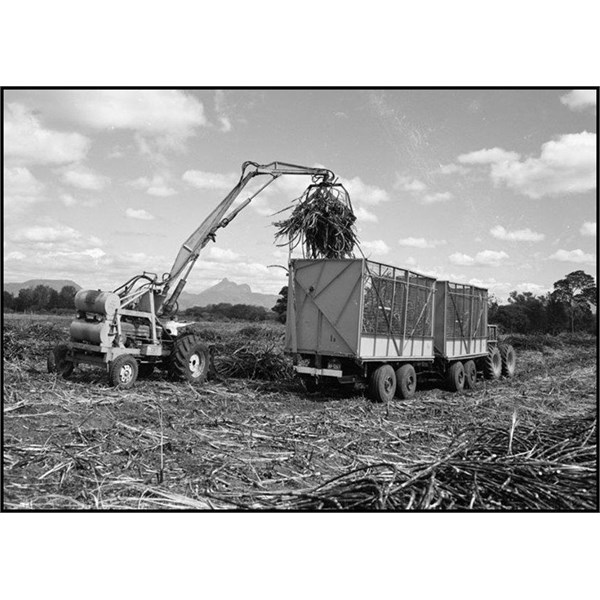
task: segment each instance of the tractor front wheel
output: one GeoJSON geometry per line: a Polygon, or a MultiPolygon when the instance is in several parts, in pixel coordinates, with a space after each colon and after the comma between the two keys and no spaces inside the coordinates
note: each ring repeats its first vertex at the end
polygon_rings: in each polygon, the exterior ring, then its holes
{"type": "Polygon", "coordinates": [[[169,366],[169,372],[172,378],[178,380],[184,379],[193,383],[203,382],[206,378],[208,373],[210,358],[209,349],[202,343],[200,338],[194,335],[186,335],[176,340],[171,354],[169,366]]]}
{"type": "Polygon", "coordinates": [[[138,364],[136,360],[132,355],[123,354],[116,357],[111,363],[109,367],[109,382],[111,386],[123,389],[129,389],[133,387],[138,375],[138,364]]]}

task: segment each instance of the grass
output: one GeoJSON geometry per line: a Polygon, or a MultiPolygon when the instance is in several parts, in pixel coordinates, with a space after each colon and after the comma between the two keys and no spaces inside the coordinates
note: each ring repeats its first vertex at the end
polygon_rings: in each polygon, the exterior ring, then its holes
{"type": "Polygon", "coordinates": [[[103,370],[82,366],[67,380],[46,373],[45,355],[54,342],[67,340],[68,322],[10,319],[3,332],[4,404],[4,509],[66,509],[70,510],[151,509],[204,510],[220,509],[403,510],[411,509],[476,510],[597,510],[596,338],[579,338],[579,343],[518,350],[518,375],[511,380],[481,381],[478,389],[458,396],[433,385],[422,386],[413,400],[374,404],[358,389],[309,394],[293,376],[281,352],[284,329],[279,325],[218,324],[196,325],[215,348],[220,377],[198,387],[170,381],[159,372],[126,392],[109,387],[103,370]],[[237,365],[241,377],[225,376],[227,366],[237,365]],[[274,377],[274,366],[284,369],[274,377]]]}

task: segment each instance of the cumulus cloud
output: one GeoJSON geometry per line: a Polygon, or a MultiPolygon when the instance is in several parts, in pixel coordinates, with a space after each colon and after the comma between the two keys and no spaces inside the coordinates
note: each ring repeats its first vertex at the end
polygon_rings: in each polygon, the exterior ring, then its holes
{"type": "Polygon", "coordinates": [[[596,106],[596,90],[577,89],[569,92],[560,98],[561,103],[567,106],[572,110],[581,111],[587,108],[596,106]]]}
{"type": "Polygon", "coordinates": [[[389,246],[382,240],[376,240],[372,241],[364,241],[360,244],[363,250],[367,256],[382,256],[388,254],[390,250],[389,246]]]}
{"type": "Polygon", "coordinates": [[[221,248],[217,246],[210,246],[208,250],[203,254],[203,258],[217,262],[226,262],[239,261],[241,255],[229,249],[221,248]]]}
{"type": "Polygon", "coordinates": [[[378,222],[378,217],[374,213],[363,207],[359,206],[360,207],[354,207],[354,212],[358,222],[363,223],[369,222],[370,223],[374,223],[378,222]]]}
{"type": "Polygon", "coordinates": [[[466,164],[479,165],[492,164],[507,161],[511,162],[519,159],[520,157],[519,153],[507,151],[497,147],[489,149],[484,149],[464,154],[459,155],[457,160],[461,163],[466,164]]]}
{"type": "Polygon", "coordinates": [[[147,194],[159,197],[167,197],[177,194],[176,190],[169,186],[167,180],[167,176],[155,175],[151,178],[145,177],[141,177],[131,182],[131,185],[136,188],[144,190],[147,194]]]}
{"type": "Polygon", "coordinates": [[[340,178],[342,184],[345,186],[349,193],[352,200],[362,205],[371,206],[376,206],[382,203],[389,201],[390,197],[387,191],[380,187],[363,182],[359,176],[348,179],[340,178]]]}
{"type": "Polygon", "coordinates": [[[415,192],[419,192],[423,191],[427,188],[426,184],[419,180],[406,176],[397,175],[396,180],[394,184],[394,189],[402,191],[415,192]]]}
{"type": "Polygon", "coordinates": [[[406,247],[423,248],[434,248],[434,247],[446,244],[446,240],[427,240],[424,238],[409,237],[398,240],[398,245],[406,247]]]}
{"type": "Polygon", "coordinates": [[[12,212],[17,212],[45,199],[43,193],[44,189],[44,185],[35,178],[29,169],[25,167],[4,167],[4,192],[3,197],[4,207],[12,212]]]}
{"type": "Polygon", "coordinates": [[[520,155],[497,148],[479,151],[459,156],[458,161],[490,166],[490,177],[496,186],[505,185],[519,193],[534,199],[561,194],[573,194],[595,190],[596,174],[596,134],[585,131],[580,133],[562,135],[542,145],[539,157],[528,157],[521,160],[520,155]]]}
{"type": "Polygon", "coordinates": [[[228,132],[232,130],[232,125],[231,120],[228,115],[227,102],[226,94],[224,90],[216,90],[214,96],[215,111],[218,119],[221,131],[228,132]]]}
{"type": "Polygon", "coordinates": [[[420,203],[425,204],[425,205],[443,202],[447,202],[453,198],[453,194],[449,192],[435,192],[437,193],[427,194],[419,199],[420,203]]]}
{"type": "Polygon", "coordinates": [[[449,163],[451,164],[440,165],[438,172],[443,175],[447,175],[456,174],[463,175],[469,173],[470,169],[462,165],[458,165],[453,163],[449,163]]]}
{"type": "Polygon", "coordinates": [[[17,229],[9,235],[9,242],[37,252],[41,257],[47,260],[50,256],[49,252],[58,252],[79,251],[101,246],[104,242],[95,236],[89,236],[69,226],[50,220],[43,223],[17,229]],[[42,250],[44,254],[39,254],[42,250]]]}
{"type": "Polygon", "coordinates": [[[139,209],[127,208],[125,212],[126,216],[129,218],[141,220],[153,220],[155,217],[143,209],[139,209]]]}
{"type": "Polygon", "coordinates": [[[4,122],[4,154],[7,161],[15,165],[41,164],[46,165],[70,163],[82,160],[87,154],[91,143],[88,138],[78,133],[52,130],[44,127],[36,115],[25,107],[16,103],[10,103],[5,107],[4,122]]]}
{"type": "Polygon", "coordinates": [[[461,266],[498,266],[505,260],[509,258],[509,256],[506,252],[502,251],[485,250],[479,252],[473,257],[463,253],[454,253],[449,256],[449,260],[453,264],[461,266]]]}
{"type": "Polygon", "coordinates": [[[199,189],[223,191],[230,191],[240,177],[233,173],[225,174],[196,170],[189,170],[183,173],[182,180],[199,189]]]}
{"type": "Polygon", "coordinates": [[[110,183],[110,179],[93,171],[93,170],[83,165],[74,165],[76,166],[66,168],[62,170],[61,178],[64,183],[77,188],[86,190],[97,191],[103,189],[110,183]]]}
{"type": "Polygon", "coordinates": [[[569,251],[562,249],[560,249],[553,254],[548,258],[562,262],[567,262],[589,264],[593,264],[596,262],[596,258],[593,254],[585,253],[580,249],[576,249],[569,251]]]}
{"type": "Polygon", "coordinates": [[[537,242],[545,239],[545,235],[540,233],[535,232],[528,228],[511,231],[506,230],[502,225],[498,225],[489,230],[491,235],[498,239],[509,241],[537,242]]]}
{"type": "Polygon", "coordinates": [[[588,221],[584,222],[580,229],[580,231],[581,235],[586,236],[596,236],[596,222],[586,222],[588,221]]]}

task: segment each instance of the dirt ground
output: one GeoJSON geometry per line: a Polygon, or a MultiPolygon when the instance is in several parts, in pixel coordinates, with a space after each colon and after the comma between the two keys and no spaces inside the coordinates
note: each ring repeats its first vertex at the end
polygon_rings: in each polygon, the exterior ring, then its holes
{"type": "MultiPolygon", "coordinates": [[[[46,372],[45,356],[55,342],[66,340],[69,318],[26,320],[6,319],[3,340],[4,397],[3,410],[3,501],[5,510],[212,509],[352,509],[597,510],[597,437],[596,340],[519,349],[517,377],[493,382],[481,380],[476,390],[455,395],[434,382],[421,386],[413,400],[374,404],[359,387],[309,394],[295,378],[272,381],[232,378],[209,381],[199,387],[173,382],[159,371],[127,391],[110,388],[104,371],[83,365],[67,380],[46,372]]],[[[252,332],[278,341],[283,330],[275,325],[246,331],[247,339],[241,341],[243,324],[206,324],[221,349],[235,342],[252,346],[252,332]]]]}

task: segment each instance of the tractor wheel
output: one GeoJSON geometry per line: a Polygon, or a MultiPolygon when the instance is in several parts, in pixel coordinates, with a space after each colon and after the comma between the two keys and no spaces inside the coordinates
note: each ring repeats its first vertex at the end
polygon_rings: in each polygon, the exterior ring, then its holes
{"type": "Polygon", "coordinates": [[[516,355],[514,349],[511,345],[505,344],[499,345],[499,350],[501,357],[502,371],[502,375],[508,378],[510,378],[514,376],[516,369],[516,355]]]}
{"type": "Polygon", "coordinates": [[[477,371],[475,363],[473,360],[469,360],[464,364],[465,378],[465,389],[473,389],[476,387],[477,375],[477,371]]]}
{"type": "Polygon", "coordinates": [[[389,365],[383,365],[374,370],[369,379],[369,395],[375,402],[388,402],[393,399],[396,389],[396,375],[394,369],[389,365]]]}
{"type": "Polygon", "coordinates": [[[176,340],[170,357],[169,372],[172,378],[178,380],[184,379],[193,383],[199,383],[206,379],[209,367],[210,357],[208,348],[202,343],[200,338],[192,334],[186,335],[176,340]]]}
{"type": "Polygon", "coordinates": [[[458,361],[451,364],[448,370],[446,378],[447,384],[450,391],[457,392],[462,392],[464,388],[465,384],[465,371],[462,362],[458,361]]]}
{"type": "Polygon", "coordinates": [[[123,354],[116,357],[111,363],[109,367],[109,383],[114,387],[118,387],[122,389],[129,389],[133,387],[138,375],[138,364],[136,360],[132,355],[123,354]]]}
{"type": "Polygon", "coordinates": [[[155,366],[153,363],[140,363],[138,366],[138,378],[148,378],[153,374],[155,366]]]}
{"type": "Polygon", "coordinates": [[[65,344],[57,344],[50,352],[47,359],[47,366],[48,372],[52,373],[55,372],[65,378],[68,378],[72,373],[74,369],[74,365],[67,357],[70,348],[65,344]]]}
{"type": "Polygon", "coordinates": [[[396,370],[395,374],[397,383],[396,388],[396,395],[401,399],[409,399],[413,397],[417,386],[417,376],[414,367],[410,364],[405,364],[396,370]]]}
{"type": "Polygon", "coordinates": [[[501,376],[502,370],[502,359],[498,347],[494,345],[488,348],[488,355],[484,359],[484,375],[486,379],[497,379],[501,376]]]}

